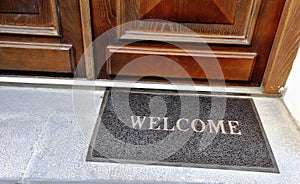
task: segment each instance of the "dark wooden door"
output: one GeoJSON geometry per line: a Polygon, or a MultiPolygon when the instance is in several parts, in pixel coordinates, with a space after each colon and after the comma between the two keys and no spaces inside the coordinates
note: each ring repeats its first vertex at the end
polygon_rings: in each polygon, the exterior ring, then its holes
{"type": "Polygon", "coordinates": [[[187,77],[183,70],[187,72],[190,78],[196,81],[205,81],[209,79],[218,81],[224,79],[229,83],[244,84],[258,86],[261,82],[280,17],[285,1],[281,0],[91,0],[93,33],[94,39],[113,27],[118,26],[113,33],[116,38],[105,45],[106,53],[95,50],[95,61],[99,63],[99,55],[104,54],[111,56],[106,61],[105,65],[99,73],[98,78],[111,78],[123,76],[124,78],[135,77],[158,77],[178,79],[184,81],[187,77]],[[137,59],[145,56],[162,56],[160,57],[148,57],[144,59],[137,59]],[[221,66],[222,76],[217,68],[221,66]],[[124,46],[125,41],[132,43],[124,46]],[[215,66],[215,58],[218,62],[218,66],[215,66]],[[131,67],[124,67],[131,63],[131,67]]]}
{"type": "MultiPolygon", "coordinates": [[[[78,0],[0,0],[0,72],[23,71],[22,73],[33,75],[37,73],[52,73],[55,77],[58,73],[71,75],[78,63],[83,52],[80,9],[78,0]]],[[[19,72],[14,73],[19,74],[19,72]]]]}

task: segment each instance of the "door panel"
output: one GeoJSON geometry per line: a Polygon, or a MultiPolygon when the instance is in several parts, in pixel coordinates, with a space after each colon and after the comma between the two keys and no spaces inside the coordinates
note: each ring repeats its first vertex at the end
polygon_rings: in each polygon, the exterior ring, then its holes
{"type": "Polygon", "coordinates": [[[119,1],[120,10],[117,19],[121,25],[127,22],[138,21],[121,26],[119,30],[119,39],[133,39],[161,41],[194,42],[214,43],[223,44],[229,44],[250,45],[260,6],[261,1],[259,0],[231,0],[156,0],[152,1],[146,0],[130,0],[126,1],[119,1]],[[178,22],[183,26],[181,27],[176,24],[161,22],[161,20],[169,20],[178,22]],[[151,20],[144,20],[148,18],[151,20]]]}
{"type": "Polygon", "coordinates": [[[39,13],[39,9],[38,0],[1,0],[0,3],[0,12],[3,13],[20,13],[33,14],[37,14],[39,13]]]}
{"type": "Polygon", "coordinates": [[[17,34],[36,35],[57,36],[61,36],[59,24],[59,19],[57,7],[57,0],[32,0],[28,1],[20,0],[1,0],[0,7],[0,33],[17,34]]]}
{"type": "Polygon", "coordinates": [[[43,44],[33,43],[27,44],[7,42],[0,42],[0,59],[1,57],[0,63],[1,69],[8,70],[14,69],[15,70],[32,71],[47,72],[70,73],[72,70],[74,62],[73,61],[73,50],[72,45],[68,44],[43,44]]]}
{"type": "Polygon", "coordinates": [[[255,64],[256,57],[256,53],[228,52],[213,52],[209,51],[187,50],[183,51],[179,49],[161,49],[134,47],[123,47],[110,46],[108,49],[110,57],[108,61],[108,67],[109,75],[132,76],[164,77],[169,78],[186,78],[187,74],[181,71],[185,70],[192,79],[207,79],[207,78],[215,80],[231,80],[248,81],[251,79],[253,68],[255,64]],[[220,73],[219,66],[221,67],[223,73],[220,73]],[[200,68],[197,70],[194,68],[200,68]]]}
{"type": "Polygon", "coordinates": [[[78,63],[83,52],[80,9],[78,0],[0,0],[0,71],[19,71],[44,72],[49,72],[62,73],[68,75],[73,72],[78,63]]]}
{"type": "Polygon", "coordinates": [[[157,19],[173,21],[177,22],[208,23],[233,24],[235,20],[236,11],[238,4],[238,0],[201,0],[203,1],[195,0],[151,0],[153,1],[145,0],[138,0],[138,20],[149,19],[157,19]]]}

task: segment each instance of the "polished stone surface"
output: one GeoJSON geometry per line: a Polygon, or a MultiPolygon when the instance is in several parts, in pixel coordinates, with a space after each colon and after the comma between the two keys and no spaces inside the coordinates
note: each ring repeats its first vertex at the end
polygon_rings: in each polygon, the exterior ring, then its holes
{"type": "Polygon", "coordinates": [[[45,89],[10,87],[0,87],[0,100],[1,128],[1,136],[0,143],[1,147],[0,162],[0,183],[78,183],[148,183],[172,183],[176,184],[187,183],[195,184],[199,183],[214,184],[229,183],[261,183],[280,184],[285,183],[298,184],[300,180],[300,133],[299,129],[289,114],[280,98],[253,97],[254,101],[270,144],[277,162],[280,174],[270,173],[228,170],[196,168],[128,164],[89,162],[85,160],[90,141],[96,121],[103,91],[86,91],[62,89],[45,89]]]}
{"type": "Polygon", "coordinates": [[[163,165],[243,170],[261,171],[268,172],[278,172],[275,160],[261,126],[257,111],[251,98],[232,98],[204,96],[193,93],[179,93],[172,91],[142,90],[107,90],[101,108],[100,116],[95,129],[88,156],[88,161],[127,163],[134,163],[156,165],[163,165]]]}

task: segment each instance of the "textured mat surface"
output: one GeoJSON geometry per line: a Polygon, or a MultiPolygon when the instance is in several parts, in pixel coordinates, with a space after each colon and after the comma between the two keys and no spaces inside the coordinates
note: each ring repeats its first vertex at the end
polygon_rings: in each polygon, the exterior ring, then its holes
{"type": "Polygon", "coordinates": [[[177,166],[243,170],[273,172],[279,172],[273,155],[263,129],[254,104],[252,100],[247,98],[232,98],[218,97],[167,91],[156,91],[134,90],[134,91],[115,89],[106,90],[102,104],[97,124],[94,131],[87,157],[87,161],[111,162],[177,166]]]}

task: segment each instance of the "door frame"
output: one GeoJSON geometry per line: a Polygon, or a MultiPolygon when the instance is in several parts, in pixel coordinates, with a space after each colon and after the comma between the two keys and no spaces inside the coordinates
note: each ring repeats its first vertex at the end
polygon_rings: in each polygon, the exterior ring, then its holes
{"type": "MultiPolygon", "coordinates": [[[[300,25],[298,21],[300,20],[300,0],[286,0],[279,24],[272,47],[269,57],[267,66],[263,78],[261,87],[263,92],[267,94],[279,94],[282,87],[284,87],[288,77],[297,53],[299,47],[300,35],[300,25]]],[[[81,13],[82,29],[84,48],[85,50],[92,42],[91,14],[90,5],[90,1],[80,0],[80,9],[81,13]]],[[[86,78],[90,80],[95,80],[96,76],[94,66],[94,61],[92,55],[92,51],[90,48],[89,53],[85,53],[85,58],[86,78]]]]}
{"type": "Polygon", "coordinates": [[[262,84],[263,92],[269,94],[273,94],[280,93],[281,88],[285,86],[287,80],[298,51],[300,39],[300,10],[300,0],[286,0],[277,31],[269,57],[268,62],[263,79],[262,84]]]}

